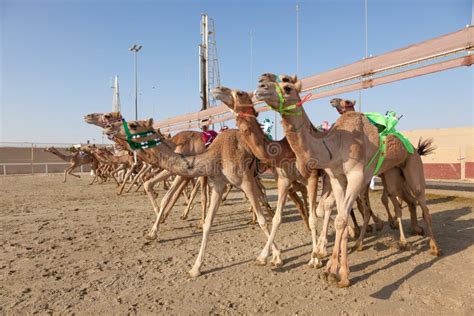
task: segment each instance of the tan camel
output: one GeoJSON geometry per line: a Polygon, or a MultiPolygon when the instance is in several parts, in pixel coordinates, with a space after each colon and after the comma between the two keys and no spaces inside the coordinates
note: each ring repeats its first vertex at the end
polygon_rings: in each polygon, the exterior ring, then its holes
{"type": "MultiPolygon", "coordinates": [[[[153,133],[154,142],[159,142],[158,146],[142,150],[151,153],[160,161],[161,166],[173,174],[189,178],[204,176],[208,177],[212,183],[211,201],[203,228],[203,238],[200,250],[194,266],[188,273],[193,277],[200,275],[200,271],[204,257],[206,247],[211,225],[216,212],[220,205],[225,186],[229,183],[243,190],[250,201],[257,215],[258,222],[265,235],[269,236],[266,220],[262,212],[259,201],[261,192],[258,188],[255,172],[256,165],[254,156],[246,146],[242,136],[238,130],[229,130],[218,135],[214,141],[205,152],[197,155],[187,156],[173,152],[176,144],[163,138],[158,131],[153,133]]],[[[153,119],[146,121],[134,121],[122,124],[118,123],[111,124],[104,130],[108,135],[127,140],[127,134],[147,133],[153,130],[153,119]],[[124,126],[128,129],[128,133],[124,130],[124,126]]],[[[278,248],[272,244],[273,260],[277,266],[281,260],[278,248]]],[[[139,140],[145,142],[149,140],[145,138],[139,140]]],[[[159,212],[158,221],[163,213],[159,212]]]]}
{"type": "MultiPolygon", "coordinates": [[[[327,256],[327,236],[332,210],[332,206],[335,202],[328,175],[322,170],[320,170],[323,185],[321,195],[318,206],[315,213],[313,212],[313,216],[324,217],[322,229],[319,237],[316,242],[316,237],[314,233],[312,234],[313,244],[313,253],[317,253],[320,258],[327,256]]],[[[351,237],[359,236],[357,244],[360,245],[356,248],[361,250],[364,237],[366,231],[372,230],[368,223],[369,218],[372,217],[375,224],[375,229],[379,231],[383,228],[383,221],[379,219],[371,209],[370,202],[368,195],[368,190],[365,191],[365,200],[358,196],[356,200],[358,209],[361,213],[363,217],[368,219],[364,223],[362,234],[358,226],[356,218],[352,208],[350,214],[354,223],[355,231],[349,226],[349,233],[351,237]],[[366,217],[363,210],[366,209],[370,217],[366,217]]],[[[260,75],[259,82],[263,82],[268,81],[273,82],[294,83],[298,82],[296,76],[268,74],[268,73],[261,76],[260,75]]],[[[314,137],[321,138],[325,136],[324,132],[317,129],[310,123],[310,131],[314,137]]],[[[322,263],[316,259],[310,259],[309,265],[319,268],[322,263]]],[[[313,217],[313,221],[309,221],[315,223],[317,217],[313,217]]],[[[314,232],[317,230],[314,227],[314,232]]]]}
{"type": "MultiPolygon", "coordinates": [[[[153,187],[159,182],[168,179],[171,174],[167,170],[163,170],[144,183],[144,188],[157,216],[162,208],[165,210],[165,216],[161,217],[165,219],[181,193],[190,181],[190,179],[186,179],[180,176],[176,176],[170,188],[162,199],[159,206],[156,201],[157,195],[153,187]]],[[[182,154],[197,154],[206,150],[206,147],[202,140],[200,132],[192,131],[182,131],[170,138],[170,141],[175,144],[175,152],[182,154]]],[[[116,111],[111,113],[94,113],[84,116],[84,120],[88,123],[104,128],[109,124],[122,122],[122,116],[116,111]]],[[[201,219],[197,226],[201,227],[204,221],[207,203],[207,179],[203,178],[199,178],[201,191],[201,219]]],[[[160,163],[154,156],[140,150],[136,153],[140,160],[145,162],[150,166],[155,166],[160,163]]],[[[159,225],[158,216],[156,222],[146,237],[149,239],[156,239],[159,225]]],[[[122,146],[127,146],[126,141],[117,139],[113,141],[120,142],[122,146]]]]}
{"type": "MultiPolygon", "coordinates": [[[[250,148],[252,152],[262,163],[275,168],[275,172],[278,188],[278,198],[276,214],[278,214],[273,221],[273,225],[278,225],[281,221],[281,213],[285,206],[287,195],[291,198],[297,207],[302,217],[307,228],[309,229],[307,207],[305,202],[308,192],[305,186],[299,182],[303,180],[296,168],[294,154],[285,138],[279,141],[271,141],[262,131],[256,118],[258,114],[253,107],[252,98],[252,94],[244,91],[234,90],[224,87],[218,87],[212,91],[215,97],[229,107],[229,108],[236,116],[236,122],[246,144],[250,148]],[[301,192],[304,202],[297,196],[297,191],[301,192]]],[[[317,193],[317,187],[315,187],[309,196],[313,207],[317,193]]],[[[318,173],[314,173],[309,176],[315,177],[312,183],[317,183],[318,173]]],[[[261,260],[263,264],[266,260],[261,260]]]]}
{"type": "MultiPolygon", "coordinates": [[[[329,278],[335,280],[339,277],[338,285],[342,287],[349,286],[349,267],[347,255],[347,246],[348,238],[347,219],[353,204],[359,195],[364,200],[366,187],[375,171],[375,164],[368,164],[378,151],[379,145],[379,137],[377,129],[363,114],[355,112],[348,112],[341,116],[327,135],[322,138],[315,137],[311,129],[312,125],[302,106],[299,94],[302,84],[300,80],[294,84],[286,83],[264,82],[260,83],[255,93],[258,100],[264,101],[281,114],[283,129],[290,145],[296,155],[298,168],[314,170],[323,167],[330,177],[332,187],[336,201],[338,212],[335,222],[336,236],[333,252],[326,268],[329,278]]],[[[387,150],[385,154],[385,159],[379,170],[379,174],[386,172],[395,167],[399,167],[402,171],[410,190],[415,196],[423,211],[423,217],[427,224],[427,233],[432,254],[439,255],[440,251],[434,239],[430,214],[426,204],[425,193],[425,183],[421,158],[417,153],[409,154],[399,139],[393,135],[389,135],[386,140],[387,150]]],[[[363,222],[369,221],[366,216],[363,222]]],[[[318,257],[313,252],[312,256],[318,257]]]]}
{"type": "Polygon", "coordinates": [[[63,182],[66,182],[67,175],[71,175],[80,179],[80,175],[73,174],[74,169],[83,165],[91,164],[91,166],[94,170],[97,166],[97,161],[92,157],[82,152],[78,152],[71,155],[66,155],[62,153],[54,147],[48,147],[43,150],[49,152],[58,157],[62,160],[71,164],[64,172],[64,178],[63,182]]]}

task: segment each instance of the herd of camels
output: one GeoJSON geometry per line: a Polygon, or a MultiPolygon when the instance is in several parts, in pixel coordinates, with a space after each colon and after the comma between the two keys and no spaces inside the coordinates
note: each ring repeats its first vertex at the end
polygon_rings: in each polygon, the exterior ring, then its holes
{"type": "Polygon", "coordinates": [[[374,174],[381,177],[383,185],[382,199],[390,226],[399,230],[399,247],[406,247],[407,243],[402,224],[401,203],[407,203],[410,214],[412,234],[427,234],[431,255],[440,255],[440,250],[434,238],[431,217],[425,198],[425,181],[421,157],[434,151],[431,140],[420,141],[411,153],[399,138],[391,134],[383,138],[379,135],[380,130],[365,115],[354,110],[354,101],[333,98],[331,104],[341,115],[331,128],[326,131],[315,128],[302,107],[305,100],[300,97],[302,83],[296,76],[265,74],[259,78],[257,89],[252,93],[223,87],[214,88],[213,94],[235,114],[237,129],[227,129],[219,134],[207,148],[199,131],[181,131],[173,136],[165,135],[153,127],[153,120],[126,121],[119,113],[95,113],[84,116],[85,122],[101,127],[106,135],[115,143],[115,150],[88,144],[66,156],[54,148],[45,149],[72,164],[64,173],[64,182],[68,174],[78,177],[71,172],[80,164],[91,164],[95,176],[90,184],[114,179],[117,183],[117,194],[143,187],[156,215],[156,220],[145,238],[156,240],[160,224],[165,221],[178,198],[183,194],[188,204],[181,217],[185,220],[199,189],[201,198],[201,222],[203,237],[198,256],[189,274],[193,277],[200,276],[210,230],[216,212],[232,187],[240,188],[250,203],[254,220],[268,238],[256,261],[256,265],[265,265],[271,254],[271,265],[278,266],[283,264],[280,249],[274,240],[282,219],[282,212],[288,197],[294,202],[306,227],[311,231],[312,251],[308,264],[319,269],[328,255],[327,240],[329,221],[334,220],[335,237],[334,246],[324,269],[327,279],[341,287],[349,287],[348,237],[357,238],[354,249],[361,251],[365,233],[373,227],[369,225],[371,217],[376,230],[382,229],[384,222],[372,212],[369,199],[369,183],[374,174]],[[262,130],[257,118],[258,114],[253,103],[254,99],[264,102],[281,116],[285,137],[278,141],[270,139],[262,130]],[[278,197],[275,213],[269,205],[258,173],[269,168],[273,170],[277,185],[278,197]],[[155,186],[161,182],[167,192],[158,204],[155,186]],[[416,209],[419,204],[427,231],[418,225],[416,209]],[[360,229],[353,211],[353,204],[363,217],[360,229]],[[322,231],[317,235],[317,218],[323,218],[322,231]],[[318,182],[322,183],[321,195],[317,204],[318,182]],[[390,212],[389,201],[393,204],[394,216],[390,212]],[[334,208],[338,211],[335,217],[331,213],[334,208]],[[352,225],[348,224],[349,215],[352,219],[352,225]],[[267,221],[272,216],[271,227],[267,221]]]}

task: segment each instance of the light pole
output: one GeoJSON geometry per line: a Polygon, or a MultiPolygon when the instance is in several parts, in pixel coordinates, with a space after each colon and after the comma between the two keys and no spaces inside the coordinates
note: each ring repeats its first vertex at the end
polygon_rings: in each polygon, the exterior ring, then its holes
{"type": "Polygon", "coordinates": [[[139,45],[135,44],[128,49],[133,52],[134,52],[134,59],[135,79],[135,120],[138,120],[138,84],[137,65],[137,53],[141,50],[142,46],[143,45],[139,45]]]}

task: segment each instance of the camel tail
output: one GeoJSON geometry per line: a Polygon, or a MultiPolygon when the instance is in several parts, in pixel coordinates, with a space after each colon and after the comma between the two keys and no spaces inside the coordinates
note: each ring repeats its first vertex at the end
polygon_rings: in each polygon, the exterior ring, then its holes
{"type": "Polygon", "coordinates": [[[418,154],[421,156],[425,156],[433,153],[437,148],[437,147],[433,145],[433,139],[431,138],[423,140],[424,139],[420,138],[418,144],[417,149],[416,149],[418,154]]]}

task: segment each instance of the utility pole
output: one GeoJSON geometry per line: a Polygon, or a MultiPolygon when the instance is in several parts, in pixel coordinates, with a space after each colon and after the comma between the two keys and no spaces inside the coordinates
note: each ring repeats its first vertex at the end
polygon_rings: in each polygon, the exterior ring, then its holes
{"type": "Polygon", "coordinates": [[[296,74],[299,75],[299,35],[299,4],[296,4],[296,74]]]}
{"type": "Polygon", "coordinates": [[[138,77],[137,60],[137,56],[142,47],[142,45],[140,45],[134,44],[133,46],[128,49],[133,52],[134,52],[134,60],[135,80],[135,120],[138,120],[138,77]]]}

